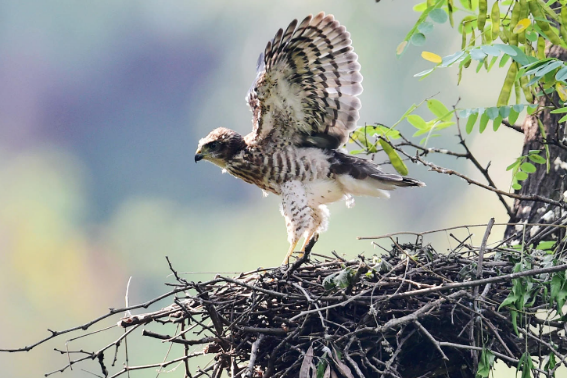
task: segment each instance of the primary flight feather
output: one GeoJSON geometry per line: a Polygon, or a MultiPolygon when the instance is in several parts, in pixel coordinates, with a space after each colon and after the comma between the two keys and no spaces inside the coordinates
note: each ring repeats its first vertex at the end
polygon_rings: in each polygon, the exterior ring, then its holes
{"type": "Polygon", "coordinates": [[[389,198],[389,191],[401,186],[425,186],[421,181],[383,172],[374,162],[338,152],[337,148],[346,143],[359,118],[360,101],[357,96],[362,92],[360,65],[351,45],[350,35],[333,16],[322,13],[308,16],[300,24],[295,20],[284,30],[280,29],[259,58],[256,78],[246,97],[253,114],[253,131],[245,137],[227,128],[217,128],[199,142],[194,161],[208,160],[235,176],[264,190],[282,196],[282,214],[285,218],[290,246],[283,264],[287,264],[300,238],[305,238],[301,252],[327,228],[329,213],[325,204],[345,199],[349,205],[353,203],[352,196],[362,195],[389,198]]]}

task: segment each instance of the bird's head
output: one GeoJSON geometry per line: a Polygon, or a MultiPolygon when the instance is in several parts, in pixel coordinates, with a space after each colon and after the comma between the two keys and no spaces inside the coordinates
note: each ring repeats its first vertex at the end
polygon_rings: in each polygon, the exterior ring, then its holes
{"type": "Polygon", "coordinates": [[[237,153],[244,149],[246,145],[242,136],[234,131],[226,128],[221,127],[210,132],[209,135],[199,141],[198,147],[195,156],[195,162],[202,160],[207,160],[223,168],[225,168],[229,160],[237,153]]]}

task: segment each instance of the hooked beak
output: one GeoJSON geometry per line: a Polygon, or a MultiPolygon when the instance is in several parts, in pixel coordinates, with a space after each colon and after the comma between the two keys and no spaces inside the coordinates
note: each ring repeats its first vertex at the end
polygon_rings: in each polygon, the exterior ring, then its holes
{"type": "Polygon", "coordinates": [[[195,157],[195,161],[196,163],[204,158],[204,156],[201,152],[201,149],[198,149],[196,152],[195,157]]]}

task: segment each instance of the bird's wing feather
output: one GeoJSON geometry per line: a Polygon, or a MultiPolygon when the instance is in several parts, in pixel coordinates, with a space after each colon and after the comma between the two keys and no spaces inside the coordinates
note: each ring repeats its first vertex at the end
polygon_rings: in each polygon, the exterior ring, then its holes
{"type": "Polygon", "coordinates": [[[326,15],[322,12],[314,17],[310,15],[298,24],[295,19],[284,32],[281,28],[266,47],[258,62],[257,76],[247,95],[247,101],[253,113],[253,132],[246,138],[249,143],[256,144],[268,139],[275,140],[283,138],[297,145],[311,146],[330,149],[337,148],[347,141],[349,132],[353,130],[359,117],[360,100],[356,97],[362,92],[362,76],[359,72],[360,66],[351,44],[350,34],[330,15],[326,15]]]}

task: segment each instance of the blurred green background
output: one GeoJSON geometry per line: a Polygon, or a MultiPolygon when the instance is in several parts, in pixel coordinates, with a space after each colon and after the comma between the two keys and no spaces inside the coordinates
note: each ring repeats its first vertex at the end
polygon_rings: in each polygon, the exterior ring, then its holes
{"type": "MultiPolygon", "coordinates": [[[[95,1],[0,1],[0,273],[0,348],[20,348],[48,335],[47,328],[59,330],[75,326],[123,305],[127,281],[131,275],[130,304],[148,300],[167,290],[163,283],[170,279],[165,255],[192,280],[208,280],[217,272],[235,272],[279,264],[287,250],[285,223],[278,210],[280,200],[272,195],[264,199],[260,190],[228,175],[212,165],[192,162],[198,139],[220,125],[245,133],[251,129],[251,115],[243,99],[255,75],[256,58],[279,27],[286,27],[291,20],[324,10],[333,15],[350,30],[364,77],[360,123],[393,124],[413,104],[433,95],[452,106],[461,96],[460,107],[494,106],[504,72],[485,74],[466,73],[460,87],[456,87],[457,69],[441,70],[422,82],[412,76],[433,65],[419,57],[423,49],[447,56],[460,48],[460,37],[447,25],[437,25],[424,48],[410,47],[402,59],[395,59],[395,49],[418,17],[411,7],[419,1],[285,1],[95,1]]],[[[427,188],[397,191],[389,201],[361,198],[352,210],[340,203],[330,206],[332,216],[328,232],[323,234],[314,251],[328,254],[334,250],[349,257],[377,253],[368,241],[356,241],[356,237],[403,231],[419,231],[470,223],[484,223],[492,216],[502,223],[508,220],[496,198],[459,180],[410,165],[410,175],[427,183],[427,188]]],[[[43,345],[28,353],[0,354],[1,377],[37,377],[64,366],[68,358],[53,351],[54,347],[63,349],[71,334],[43,345]]],[[[511,177],[503,170],[520,152],[522,138],[502,127],[496,136],[490,129],[469,141],[484,164],[491,160],[496,183],[507,189],[511,177]]],[[[130,348],[130,364],[162,361],[166,350],[139,338],[130,348]]],[[[70,349],[101,347],[121,333],[117,330],[81,344],[71,342],[70,349]]],[[[440,156],[431,160],[481,178],[463,163],[440,156]]],[[[429,146],[455,145],[454,130],[448,129],[443,136],[430,141],[429,146]]],[[[440,252],[452,245],[447,233],[429,237],[440,252]]],[[[62,376],[93,377],[78,367],[62,376]]],[[[85,368],[100,375],[97,364],[91,362],[85,368]]],[[[119,317],[102,322],[101,326],[112,325],[119,317]]],[[[410,126],[402,123],[401,130],[411,134],[410,126]]],[[[153,371],[132,376],[156,376],[153,371]]],[[[173,376],[183,376],[180,368],[173,376]]]]}

